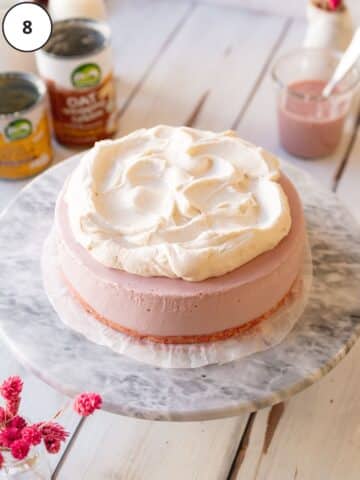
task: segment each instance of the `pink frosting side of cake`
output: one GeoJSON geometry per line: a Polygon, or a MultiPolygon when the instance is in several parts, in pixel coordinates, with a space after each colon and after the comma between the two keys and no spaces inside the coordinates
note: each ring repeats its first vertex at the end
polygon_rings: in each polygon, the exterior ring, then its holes
{"type": "Polygon", "coordinates": [[[75,241],[68,221],[67,206],[63,199],[63,192],[59,197],[56,209],[56,225],[60,266],[67,280],[80,297],[99,314],[111,322],[144,335],[169,336],[187,336],[211,334],[242,325],[264,314],[275,306],[288,292],[297,277],[303,261],[305,238],[305,223],[301,202],[293,184],[283,175],[281,182],[290,204],[292,219],[292,226],[289,234],[272,250],[265,253],[243,266],[223,276],[199,282],[189,282],[161,277],[143,277],[108,268],[95,261],[85,249],[75,241]]]}

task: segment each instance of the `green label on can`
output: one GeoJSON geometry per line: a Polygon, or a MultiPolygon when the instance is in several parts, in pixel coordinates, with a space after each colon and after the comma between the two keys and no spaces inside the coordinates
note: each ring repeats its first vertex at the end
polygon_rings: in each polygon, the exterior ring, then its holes
{"type": "Polygon", "coordinates": [[[79,88],[89,88],[97,86],[100,83],[102,75],[101,72],[101,68],[97,64],[93,63],[90,63],[81,65],[74,70],[71,76],[72,83],[74,87],[79,88]]]}
{"type": "Polygon", "coordinates": [[[24,139],[28,137],[32,134],[33,129],[32,124],[29,120],[25,119],[16,119],[7,125],[5,129],[5,135],[10,141],[14,141],[24,139]]]}

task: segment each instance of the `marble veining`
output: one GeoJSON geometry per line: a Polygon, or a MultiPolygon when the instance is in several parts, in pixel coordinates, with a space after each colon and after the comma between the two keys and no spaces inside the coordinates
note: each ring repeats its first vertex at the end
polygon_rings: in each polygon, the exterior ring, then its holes
{"type": "Polygon", "coordinates": [[[106,409],[120,414],[142,418],[162,420],[201,420],[235,415],[245,411],[255,410],[280,401],[308,386],[327,372],[345,356],[360,334],[360,228],[334,195],[324,189],[305,173],[286,164],[283,169],[296,184],[304,203],[313,258],[314,276],[310,300],[302,317],[288,337],[277,347],[225,365],[210,366],[191,370],[185,369],[168,370],[149,366],[117,354],[106,348],[94,344],[68,328],[58,319],[43,290],[40,268],[40,259],[42,246],[52,224],[55,199],[66,177],[74,167],[79,158],[73,158],[41,175],[25,188],[0,218],[0,333],[19,360],[54,387],[71,396],[83,390],[94,390],[103,394],[106,409]]]}

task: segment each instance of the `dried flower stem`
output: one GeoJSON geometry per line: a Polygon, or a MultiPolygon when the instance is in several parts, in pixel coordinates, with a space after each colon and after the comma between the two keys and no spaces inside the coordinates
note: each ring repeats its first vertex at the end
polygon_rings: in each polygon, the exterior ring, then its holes
{"type": "Polygon", "coordinates": [[[52,420],[55,420],[64,414],[66,411],[71,405],[71,400],[68,400],[65,404],[52,418],[52,420]]]}

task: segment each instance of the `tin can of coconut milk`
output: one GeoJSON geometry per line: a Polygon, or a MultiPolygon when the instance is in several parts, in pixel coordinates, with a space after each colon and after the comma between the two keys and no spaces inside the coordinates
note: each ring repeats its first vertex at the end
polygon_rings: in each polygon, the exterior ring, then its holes
{"type": "Polygon", "coordinates": [[[115,82],[113,71],[112,53],[110,46],[110,30],[106,23],[89,19],[69,19],[60,21],[54,23],[52,36],[44,48],[37,53],[37,62],[40,73],[47,85],[51,104],[53,123],[56,137],[60,143],[70,146],[92,146],[96,141],[111,137],[117,130],[117,115],[115,82]]]}
{"type": "Polygon", "coordinates": [[[0,178],[19,179],[35,175],[45,169],[50,163],[52,159],[52,150],[46,99],[46,88],[44,84],[37,76],[27,73],[12,72],[8,73],[0,73],[0,178]]]}

